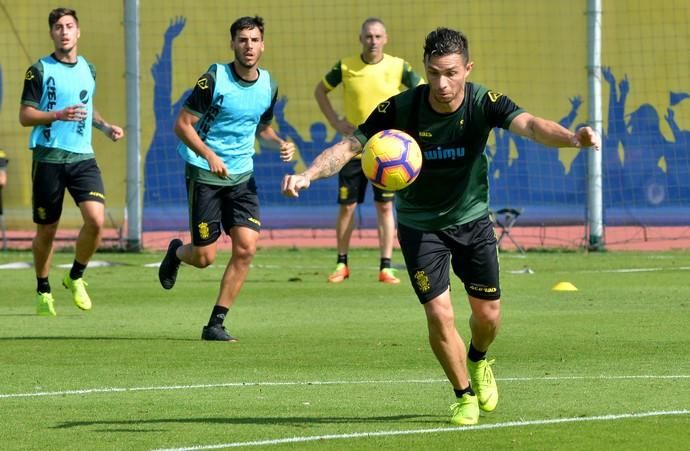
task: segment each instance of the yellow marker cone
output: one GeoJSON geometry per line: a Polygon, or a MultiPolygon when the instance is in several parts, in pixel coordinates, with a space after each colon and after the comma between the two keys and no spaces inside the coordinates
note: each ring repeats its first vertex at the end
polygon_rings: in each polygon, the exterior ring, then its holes
{"type": "Polygon", "coordinates": [[[554,291],[578,291],[578,290],[572,283],[568,282],[559,282],[551,289],[554,291]]]}

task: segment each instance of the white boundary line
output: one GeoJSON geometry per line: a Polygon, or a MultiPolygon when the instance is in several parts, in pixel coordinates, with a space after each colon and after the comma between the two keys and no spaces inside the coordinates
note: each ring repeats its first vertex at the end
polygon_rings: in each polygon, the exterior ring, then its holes
{"type": "Polygon", "coordinates": [[[160,448],[153,451],[188,451],[255,446],[275,445],[330,440],[392,436],[427,434],[453,432],[458,433],[514,427],[534,426],[581,422],[604,421],[610,421],[650,417],[680,415],[690,415],[690,410],[673,410],[671,411],[657,411],[622,414],[613,414],[597,416],[564,418],[506,422],[471,426],[389,431],[360,432],[356,433],[296,437],[240,442],[234,442],[210,445],[203,445],[175,448],[160,448]]]}
{"type": "MultiPolygon", "coordinates": [[[[58,396],[102,394],[107,393],[127,393],[147,391],[168,391],[236,387],[279,386],[320,386],[339,385],[392,384],[419,384],[446,383],[447,379],[412,379],[410,380],[397,380],[309,381],[267,382],[238,382],[207,384],[176,385],[164,386],[130,387],[110,387],[43,392],[23,393],[0,393],[0,399],[58,396]]],[[[690,375],[629,375],[611,376],[601,375],[599,376],[556,376],[534,377],[518,377],[496,378],[497,381],[512,382],[547,381],[572,380],[613,380],[636,379],[690,379],[690,375]]]]}
{"type": "MultiPolygon", "coordinates": [[[[657,267],[635,268],[624,268],[600,270],[593,270],[589,269],[581,270],[557,271],[557,272],[580,273],[591,273],[595,272],[612,273],[626,273],[647,272],[670,271],[685,271],[690,270],[690,266],[678,266],[674,267],[657,267]]],[[[0,269],[26,269],[34,267],[31,262],[9,262],[0,265],[0,269]]],[[[108,267],[122,265],[122,263],[105,261],[94,261],[89,263],[89,268],[108,267]]],[[[280,269],[287,268],[288,266],[271,264],[257,264],[253,263],[251,268],[262,269],[280,269]]],[[[303,270],[322,269],[324,266],[312,265],[293,265],[288,268],[294,269],[303,270]]],[[[142,267],[151,268],[158,268],[160,265],[160,261],[141,264],[142,267]]],[[[506,271],[506,274],[522,274],[524,270],[516,270],[514,271],[506,271]]],[[[60,268],[66,268],[71,267],[71,264],[61,264],[56,266],[60,268]]],[[[215,268],[222,267],[222,265],[209,265],[215,268]]],[[[369,266],[365,269],[373,269],[378,268],[373,266],[369,266]]],[[[500,257],[504,258],[505,254],[500,257]]]]}

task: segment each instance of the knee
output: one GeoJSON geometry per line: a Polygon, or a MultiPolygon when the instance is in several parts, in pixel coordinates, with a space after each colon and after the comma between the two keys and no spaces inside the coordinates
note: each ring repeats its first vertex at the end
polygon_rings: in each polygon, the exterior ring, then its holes
{"type": "Polygon", "coordinates": [[[500,304],[497,302],[483,302],[481,308],[476,309],[471,313],[475,321],[480,324],[490,326],[497,327],[500,322],[500,304]]]}
{"type": "Polygon", "coordinates": [[[233,247],[232,254],[232,259],[238,260],[244,262],[248,264],[252,261],[256,253],[256,245],[252,244],[240,244],[233,247]]]}
{"type": "Polygon", "coordinates": [[[349,204],[341,204],[340,207],[339,211],[341,216],[345,216],[348,217],[354,214],[354,212],[357,206],[357,203],[351,203],[349,204]]]}
{"type": "Polygon", "coordinates": [[[455,316],[452,307],[445,305],[435,305],[433,306],[425,305],[427,320],[430,332],[432,331],[436,331],[440,333],[445,333],[442,331],[455,330],[455,316]]]}
{"type": "Polygon", "coordinates": [[[194,262],[194,266],[198,268],[205,268],[211,265],[215,262],[215,254],[211,254],[203,253],[198,255],[194,262]]]}
{"type": "Polygon", "coordinates": [[[205,268],[213,264],[215,260],[214,258],[209,258],[205,256],[200,256],[199,258],[194,261],[194,266],[201,269],[205,268]]]}
{"type": "Polygon", "coordinates": [[[42,224],[37,226],[36,240],[41,241],[51,241],[55,238],[58,228],[58,222],[53,224],[49,224],[45,225],[42,224]]]}
{"type": "Polygon", "coordinates": [[[99,216],[89,216],[84,219],[84,227],[92,231],[100,233],[104,226],[104,218],[99,216]]]}
{"type": "Polygon", "coordinates": [[[207,267],[211,265],[215,262],[216,253],[213,249],[209,248],[202,248],[194,247],[192,251],[192,257],[190,262],[194,267],[202,269],[207,267]]]}
{"type": "Polygon", "coordinates": [[[392,214],[393,211],[392,202],[377,202],[376,205],[378,211],[380,215],[384,216],[387,215],[392,214]]]}

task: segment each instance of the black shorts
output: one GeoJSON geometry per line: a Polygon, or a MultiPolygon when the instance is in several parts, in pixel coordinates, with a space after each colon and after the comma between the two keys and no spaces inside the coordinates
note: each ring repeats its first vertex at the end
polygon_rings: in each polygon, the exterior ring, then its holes
{"type": "Polygon", "coordinates": [[[213,243],[221,236],[221,224],[226,234],[229,234],[231,228],[237,226],[245,227],[259,231],[261,224],[259,218],[259,203],[255,179],[251,177],[248,181],[234,186],[219,186],[206,184],[187,179],[187,186],[190,217],[190,230],[192,237],[192,243],[196,246],[204,246],[213,243]]]}
{"type": "MultiPolygon", "coordinates": [[[[338,204],[344,204],[363,203],[365,199],[366,188],[369,181],[363,172],[360,159],[353,159],[348,162],[340,171],[338,175],[338,182],[339,186],[338,197],[338,204]]],[[[383,190],[373,185],[372,185],[375,202],[391,202],[394,198],[393,192],[383,190]]]]}
{"type": "Polygon", "coordinates": [[[497,242],[492,221],[488,216],[441,231],[424,232],[398,224],[398,237],[412,285],[422,305],[440,295],[450,286],[449,263],[452,264],[453,271],[462,281],[468,294],[479,299],[490,300],[500,300],[499,267],[497,242]]]}
{"type": "Polygon", "coordinates": [[[53,224],[61,218],[65,189],[67,189],[77,205],[85,201],[93,201],[105,203],[105,192],[100,170],[94,158],[72,163],[51,163],[34,161],[32,165],[32,189],[33,219],[36,224],[53,224]]]}

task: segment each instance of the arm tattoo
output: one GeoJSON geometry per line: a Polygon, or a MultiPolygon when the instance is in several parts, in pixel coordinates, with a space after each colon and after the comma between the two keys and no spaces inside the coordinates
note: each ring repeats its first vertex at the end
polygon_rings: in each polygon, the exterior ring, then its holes
{"type": "Polygon", "coordinates": [[[346,137],[339,143],[320,154],[314,161],[312,167],[317,178],[326,178],[338,173],[343,167],[352,157],[350,153],[359,154],[362,150],[362,146],[356,138],[352,137],[346,137]]]}
{"type": "Polygon", "coordinates": [[[102,131],[106,128],[103,122],[94,119],[92,123],[93,127],[101,131],[102,131]]]}

